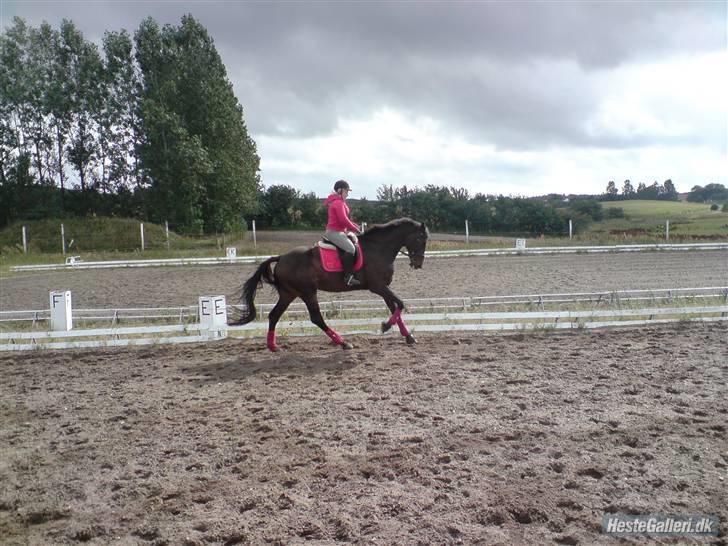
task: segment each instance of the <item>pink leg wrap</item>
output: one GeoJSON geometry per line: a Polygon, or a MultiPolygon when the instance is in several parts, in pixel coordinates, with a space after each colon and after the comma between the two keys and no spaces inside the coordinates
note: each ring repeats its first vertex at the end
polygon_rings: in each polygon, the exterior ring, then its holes
{"type": "Polygon", "coordinates": [[[276,336],[275,331],[268,331],[267,338],[267,345],[268,349],[272,351],[276,351],[277,349],[276,340],[276,336]]]}
{"type": "Polygon", "coordinates": [[[399,315],[397,319],[397,324],[399,328],[401,335],[405,337],[410,335],[410,333],[403,320],[399,315]]]}
{"type": "Polygon", "coordinates": [[[391,325],[398,324],[401,319],[400,318],[401,313],[401,309],[397,308],[391,316],[387,322],[391,325]]]}
{"type": "Polygon", "coordinates": [[[331,339],[336,345],[341,345],[345,344],[343,339],[337,332],[330,328],[327,328],[325,332],[331,339]]]}

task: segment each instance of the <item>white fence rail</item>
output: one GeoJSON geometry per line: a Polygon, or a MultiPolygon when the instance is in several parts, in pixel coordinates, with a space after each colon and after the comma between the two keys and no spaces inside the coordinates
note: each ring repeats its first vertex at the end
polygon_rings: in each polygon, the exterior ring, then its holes
{"type": "MultiPolygon", "coordinates": [[[[441,258],[479,256],[521,255],[562,254],[581,254],[623,252],[696,250],[728,250],[728,243],[696,243],[674,244],[648,244],[588,246],[536,247],[521,249],[509,248],[426,251],[426,258],[441,258]]],[[[93,261],[87,262],[79,259],[66,261],[68,263],[13,266],[11,270],[17,272],[46,271],[53,270],[122,268],[178,266],[194,266],[248,264],[260,263],[271,256],[244,256],[242,257],[221,257],[135,260],[93,261]]]]}
{"type": "MultiPolygon", "coordinates": [[[[658,308],[574,311],[551,311],[484,313],[415,313],[407,316],[407,321],[415,326],[412,331],[425,332],[554,329],[574,329],[657,324],[681,321],[728,321],[728,305],[658,308]]],[[[261,321],[242,326],[229,326],[214,330],[206,330],[198,324],[190,325],[167,325],[135,327],[100,328],[53,332],[0,332],[0,351],[17,351],[41,349],[58,349],[202,342],[227,337],[229,333],[251,336],[264,336],[268,325],[261,321]],[[185,334],[170,337],[169,334],[185,334]]],[[[355,318],[328,321],[331,326],[341,330],[344,335],[357,333],[378,334],[382,318],[355,318]]],[[[278,329],[286,335],[303,335],[320,334],[317,328],[308,321],[281,321],[278,329]]]]}
{"type": "MultiPolygon", "coordinates": [[[[408,312],[417,313],[426,310],[457,310],[464,311],[506,306],[519,306],[543,308],[548,305],[589,304],[597,305],[669,302],[711,300],[721,299],[728,303],[728,286],[707,287],[654,289],[569,293],[556,293],[428,298],[413,298],[404,300],[408,312]]],[[[152,308],[87,309],[73,309],[73,323],[86,322],[97,323],[106,321],[110,325],[156,321],[174,322],[178,324],[188,324],[199,321],[198,305],[152,308]]],[[[372,312],[386,312],[386,307],[381,298],[357,300],[343,299],[335,301],[320,302],[322,313],[327,318],[353,313],[372,312]]],[[[0,311],[0,323],[31,323],[32,328],[49,320],[50,310],[20,310],[16,311],[0,311]]],[[[290,316],[309,316],[304,303],[295,302],[285,312],[290,316]]],[[[256,304],[261,319],[273,308],[273,303],[256,304]]],[[[229,304],[228,309],[236,310],[238,306],[229,304]]]]}

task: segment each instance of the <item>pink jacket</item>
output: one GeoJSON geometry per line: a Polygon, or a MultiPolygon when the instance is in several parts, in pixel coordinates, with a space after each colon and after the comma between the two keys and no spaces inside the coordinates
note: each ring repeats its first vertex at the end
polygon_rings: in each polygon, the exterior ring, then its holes
{"type": "Polygon", "coordinates": [[[326,227],[327,230],[340,231],[342,232],[348,229],[359,233],[360,227],[349,219],[349,208],[342,197],[339,194],[333,193],[325,200],[325,204],[328,208],[328,221],[326,227]]]}

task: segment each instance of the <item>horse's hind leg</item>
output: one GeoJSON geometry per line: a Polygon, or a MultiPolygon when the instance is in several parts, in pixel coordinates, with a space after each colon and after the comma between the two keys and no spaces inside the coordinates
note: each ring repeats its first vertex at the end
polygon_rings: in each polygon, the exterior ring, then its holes
{"type": "Polygon", "coordinates": [[[350,343],[346,342],[340,335],[326,324],[321,313],[316,293],[312,293],[301,297],[306,305],[312,322],[327,334],[334,344],[342,346],[343,349],[352,349],[353,347],[350,343]]]}
{"type": "Polygon", "coordinates": [[[267,346],[269,350],[274,352],[278,350],[276,342],[275,328],[279,320],[292,301],[296,298],[296,296],[284,290],[279,290],[279,299],[278,301],[269,314],[269,327],[267,337],[267,346]]]}

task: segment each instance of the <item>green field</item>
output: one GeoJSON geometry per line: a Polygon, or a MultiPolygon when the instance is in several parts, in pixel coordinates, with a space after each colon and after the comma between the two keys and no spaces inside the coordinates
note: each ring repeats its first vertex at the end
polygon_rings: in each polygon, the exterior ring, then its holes
{"type": "Polygon", "coordinates": [[[606,217],[609,208],[623,208],[626,218],[614,218],[592,224],[584,235],[622,237],[635,237],[664,238],[665,223],[668,219],[670,223],[670,240],[710,239],[723,240],[728,239],[728,213],[710,210],[710,204],[664,201],[628,200],[624,201],[603,202],[606,217]]]}

